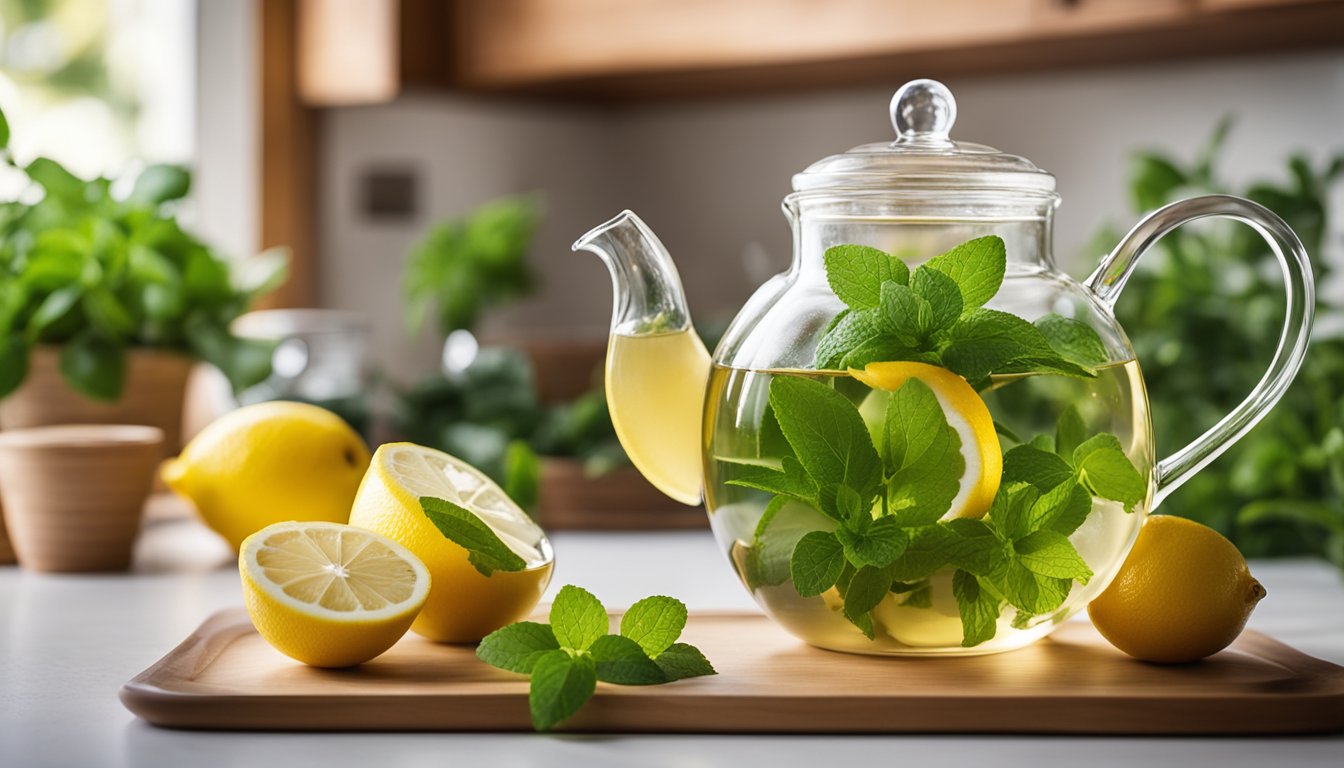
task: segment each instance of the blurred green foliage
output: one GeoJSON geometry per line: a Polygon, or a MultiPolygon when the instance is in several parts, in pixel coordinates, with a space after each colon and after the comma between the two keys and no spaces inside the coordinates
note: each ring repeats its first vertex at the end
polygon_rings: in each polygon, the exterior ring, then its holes
{"type": "Polygon", "coordinates": [[[502,485],[507,493],[526,509],[534,509],[539,479],[538,455],[580,459],[591,477],[627,463],[612,426],[602,389],[594,389],[570,403],[546,407],[539,402],[531,364],[521,352],[507,347],[482,348],[472,363],[460,373],[425,379],[409,390],[398,393],[395,426],[406,439],[446,451],[481,469],[502,485]]]}
{"type": "MultiPolygon", "coordinates": [[[[1258,235],[1244,225],[1185,225],[1160,241],[1160,254],[1151,255],[1131,279],[1116,313],[1135,346],[1149,390],[1157,450],[1163,456],[1187,444],[1238,404],[1262,376],[1279,338],[1285,310],[1281,276],[1272,254],[1258,235]]],[[[1307,555],[1323,557],[1344,568],[1344,336],[1316,333],[1301,372],[1280,403],[1253,431],[1164,502],[1161,511],[1196,519],[1228,535],[1248,557],[1307,555]]],[[[1326,261],[1328,194],[1344,173],[1344,155],[1319,165],[1300,153],[1288,159],[1286,180],[1257,182],[1235,189],[1218,175],[1218,158],[1231,123],[1224,119],[1192,163],[1156,151],[1135,154],[1130,190],[1135,212],[1145,212],[1177,199],[1212,192],[1239,194],[1273,209],[1299,234],[1312,260],[1318,288],[1328,281],[1332,269],[1326,261]]],[[[1343,319],[1344,304],[1328,290],[1318,290],[1318,327],[1343,319]]],[[[1097,240],[1109,248],[1120,234],[1108,229],[1097,240]]]]}
{"type": "Polygon", "coordinates": [[[472,328],[482,310],[508,299],[521,298],[531,293],[536,281],[526,262],[527,251],[541,218],[540,206],[533,198],[509,197],[487,203],[463,218],[446,220],[435,225],[412,250],[404,273],[403,290],[406,301],[406,321],[412,332],[418,331],[432,312],[435,316],[439,333],[445,336],[455,330],[472,328]]]}
{"type": "Polygon", "coordinates": [[[114,197],[110,178],[81,179],[50,158],[39,157],[22,166],[8,153],[9,125],[0,112],[0,152],[6,165],[21,170],[41,193],[37,202],[26,202],[30,195],[0,204],[0,398],[15,389],[25,379],[30,351],[37,344],[60,346],[60,369],[71,387],[91,398],[107,401],[119,400],[124,382],[127,350],[135,346],[181,351],[217,365],[238,391],[264,379],[270,372],[271,344],[233,337],[228,325],[258,297],[284,281],[287,261],[282,252],[263,253],[238,270],[177,224],[174,205],[189,193],[191,179],[188,170],[174,165],[150,165],[139,174],[127,195],[114,197]]]}

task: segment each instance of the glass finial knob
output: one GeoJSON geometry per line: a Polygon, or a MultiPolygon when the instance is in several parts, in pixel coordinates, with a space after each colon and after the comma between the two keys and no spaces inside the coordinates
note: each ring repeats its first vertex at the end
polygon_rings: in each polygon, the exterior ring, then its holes
{"type": "Polygon", "coordinates": [[[945,143],[956,119],[957,111],[955,99],[949,89],[939,81],[928,79],[921,79],[906,83],[893,96],[890,107],[892,122],[898,136],[897,143],[945,143]]]}

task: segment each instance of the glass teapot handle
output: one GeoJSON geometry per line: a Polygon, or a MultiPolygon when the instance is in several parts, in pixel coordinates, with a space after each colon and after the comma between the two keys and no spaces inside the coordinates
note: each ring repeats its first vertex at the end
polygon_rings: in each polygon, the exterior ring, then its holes
{"type": "Polygon", "coordinates": [[[1278,215],[1253,201],[1226,195],[1209,195],[1179,201],[1158,209],[1139,222],[1103,260],[1086,284],[1101,302],[1111,310],[1140,257],[1168,232],[1185,223],[1209,217],[1231,218],[1248,225],[1263,237],[1275,255],[1283,272],[1287,301],[1283,328],[1270,367],[1245,400],[1197,439],[1161,461],[1155,467],[1156,491],[1154,507],[1196,472],[1213,461],[1254,426],[1282,396],[1302,365],[1307,347],[1315,309],[1314,281],[1308,256],[1298,237],[1278,215]]]}

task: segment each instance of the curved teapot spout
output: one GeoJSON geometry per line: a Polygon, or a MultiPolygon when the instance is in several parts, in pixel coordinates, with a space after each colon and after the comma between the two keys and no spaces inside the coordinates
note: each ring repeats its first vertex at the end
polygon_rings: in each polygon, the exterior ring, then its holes
{"type": "Polygon", "coordinates": [[[577,239],[572,249],[595,252],[611,271],[614,303],[605,371],[606,398],[615,430],[631,461],[654,486],[675,500],[692,506],[700,503],[703,488],[702,439],[703,406],[710,365],[709,355],[692,325],[680,279],[669,254],[651,230],[632,212],[628,210],[577,239]]]}

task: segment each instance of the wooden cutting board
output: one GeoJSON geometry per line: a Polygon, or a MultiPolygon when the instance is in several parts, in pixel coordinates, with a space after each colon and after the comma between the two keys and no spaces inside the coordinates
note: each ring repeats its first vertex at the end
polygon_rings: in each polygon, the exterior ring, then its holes
{"type": "MultiPolygon", "coordinates": [[[[1051,637],[1019,651],[980,657],[911,659],[848,655],[807,647],[759,615],[693,614],[682,638],[700,647],[720,674],[661,686],[629,687],[601,684],[590,703],[559,730],[610,732],[660,732],[1266,734],[1344,732],[1344,668],[1304,655],[1264,635],[1247,631],[1230,649],[1194,665],[1160,666],[1136,662],[1109,647],[1087,623],[1066,623],[1051,637]]],[[[195,729],[356,731],[530,731],[526,679],[478,662],[472,647],[437,645],[410,634],[380,658],[353,670],[323,670],[306,667],[281,655],[259,638],[242,609],[215,614],[182,644],[122,688],[121,699],[130,710],[154,725],[195,729]]]]}

